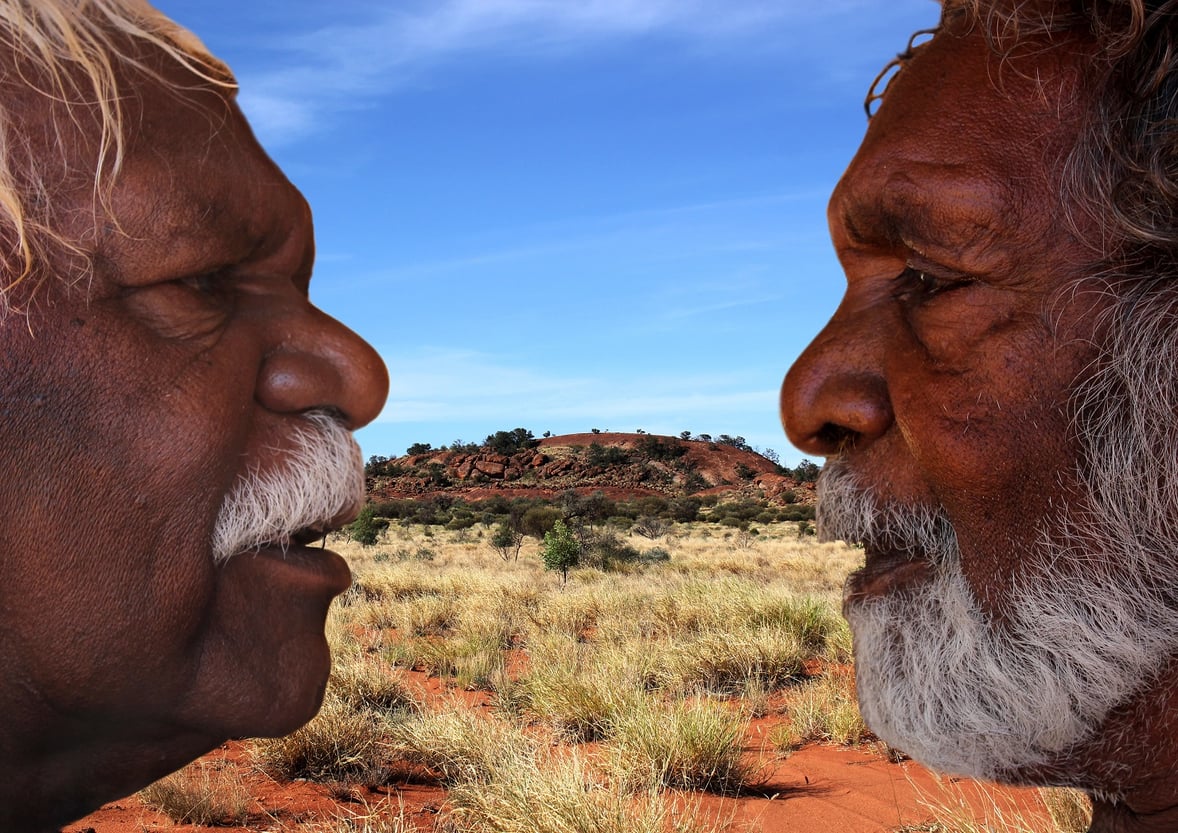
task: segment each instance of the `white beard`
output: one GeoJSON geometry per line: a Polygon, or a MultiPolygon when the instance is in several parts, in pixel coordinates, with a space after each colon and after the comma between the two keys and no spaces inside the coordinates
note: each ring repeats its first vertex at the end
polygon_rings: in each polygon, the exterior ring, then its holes
{"type": "Polygon", "coordinates": [[[852,627],[860,708],[869,727],[883,740],[933,768],[980,778],[999,779],[1066,759],[1067,753],[1093,736],[1111,709],[1125,702],[1157,672],[1178,645],[1178,613],[1172,610],[1168,583],[1149,570],[1126,570],[1117,553],[1094,549],[1091,529],[1082,534],[1065,523],[1053,542],[1041,535],[1023,580],[1013,577],[1004,609],[1008,622],[996,626],[982,611],[963,574],[957,539],[943,512],[881,505],[857,485],[844,463],[829,463],[820,480],[820,533],[824,538],[866,542],[924,555],[931,578],[888,594],[850,601],[845,612],[852,627]]]}

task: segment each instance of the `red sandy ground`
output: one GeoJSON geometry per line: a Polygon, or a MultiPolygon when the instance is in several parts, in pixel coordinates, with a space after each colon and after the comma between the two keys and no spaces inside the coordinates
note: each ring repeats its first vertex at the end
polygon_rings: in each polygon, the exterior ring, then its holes
{"type": "MultiPolygon", "coordinates": [[[[774,833],[880,833],[931,820],[934,807],[956,809],[968,804],[980,820],[996,806],[1009,816],[1012,810],[1041,821],[1047,818],[1034,792],[979,784],[962,779],[940,779],[913,762],[892,763],[873,746],[852,749],[810,745],[782,759],[767,741],[769,732],[782,718],[773,717],[752,722],[745,751],[765,775],[763,782],[748,794],[737,796],[690,796],[701,800],[700,812],[737,822],[733,829],[774,833]]],[[[248,825],[217,828],[255,833],[298,832],[300,825],[365,815],[383,802],[395,809],[403,806],[422,833],[430,831],[445,806],[445,790],[412,778],[380,788],[338,787],[307,782],[279,783],[254,768],[243,744],[234,741],[211,753],[205,759],[238,768],[259,808],[248,825]]],[[[165,816],[144,806],[135,796],[108,804],[88,817],[65,827],[61,833],[148,833],[155,830],[202,831],[212,828],[174,824],[165,816]]],[[[426,699],[453,698],[437,681],[419,672],[406,672],[426,699]]],[[[485,693],[459,693],[470,708],[489,709],[485,693]]]]}

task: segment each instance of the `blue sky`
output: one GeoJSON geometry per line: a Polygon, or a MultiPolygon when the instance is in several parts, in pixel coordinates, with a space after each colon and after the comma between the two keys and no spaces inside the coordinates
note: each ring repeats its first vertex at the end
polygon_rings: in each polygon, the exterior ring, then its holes
{"type": "Polygon", "coordinates": [[[358,434],[365,454],[399,455],[413,442],[478,441],[497,430],[526,427],[538,434],[605,430],[738,435],[794,464],[802,455],[787,444],[777,418],[777,393],[783,373],[836,307],[843,281],[825,231],[825,200],[864,133],[862,101],[871,79],[917,29],[934,25],[939,7],[928,0],[377,0],[167,0],[156,4],[199,35],[239,76],[241,104],[265,147],[309,199],[315,213],[318,257],[311,297],[377,347],[391,370],[391,397],[379,420],[358,434]]]}

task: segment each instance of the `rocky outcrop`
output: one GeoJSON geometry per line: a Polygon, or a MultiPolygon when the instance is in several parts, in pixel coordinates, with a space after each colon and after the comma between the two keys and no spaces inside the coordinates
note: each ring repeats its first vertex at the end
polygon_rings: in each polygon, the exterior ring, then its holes
{"type": "Polygon", "coordinates": [[[480,499],[499,491],[513,495],[549,496],[571,489],[583,493],[602,491],[616,499],[649,495],[676,497],[704,494],[735,494],[766,498],[775,503],[813,503],[813,484],[800,484],[780,472],[776,464],[753,451],[717,443],[649,435],[604,433],[543,438],[538,445],[509,456],[486,449],[475,451],[436,451],[389,460],[369,475],[369,492],[378,499],[416,498],[439,494],[480,499]]]}

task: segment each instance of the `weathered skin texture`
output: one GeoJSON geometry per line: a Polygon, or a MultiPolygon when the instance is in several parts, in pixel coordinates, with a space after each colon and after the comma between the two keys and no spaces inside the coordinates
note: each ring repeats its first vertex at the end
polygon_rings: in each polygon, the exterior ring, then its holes
{"type": "MultiPolygon", "coordinates": [[[[138,74],[123,79],[137,94],[124,102],[131,144],[111,201],[119,224],[96,222],[87,153],[94,139],[88,124],[58,118],[62,142],[41,149],[55,173],[56,215],[73,240],[96,257],[92,282],[71,287],[51,278],[39,286],[27,319],[14,315],[0,325],[0,438],[6,475],[0,479],[0,547],[6,568],[0,595],[0,829],[50,830],[108,800],[127,794],[233,736],[288,733],[318,710],[330,663],[322,628],[328,604],[349,582],[347,566],[330,554],[310,567],[243,555],[215,568],[209,538],[219,505],[236,477],[249,469],[273,469],[299,415],[313,408],[329,408],[354,429],[375,418],[387,394],[387,374],[377,354],[353,333],[315,308],[306,297],[314,252],[310,214],[302,197],[260,149],[234,102],[162,57],[160,71],[186,88],[176,93],[138,74]]],[[[16,89],[29,137],[48,140],[49,104],[26,89],[16,89]]]]}
{"type": "MultiPolygon", "coordinates": [[[[1069,434],[1069,396],[1086,374],[1102,335],[1096,321],[1106,301],[1100,293],[1071,292],[1094,254],[1068,230],[1058,188],[1062,157],[1076,140],[1088,98],[1081,66],[1087,45],[1072,40],[1034,48],[1002,64],[979,32],[939,34],[899,73],[829,204],[831,234],[847,278],[847,291],[835,315],[788,373],[781,395],[782,418],[791,441],[808,454],[842,458],[879,494],[911,505],[943,505],[958,534],[966,579],[986,614],[1001,628],[1005,601],[1016,578],[1026,576],[1027,531],[1051,522],[1062,504],[1077,498],[1076,444],[1069,434]]],[[[1173,666],[1146,691],[1110,716],[1094,740],[1044,771],[1017,774],[1026,783],[1078,783],[1098,792],[1110,786],[1105,774],[1116,770],[1122,801],[1097,801],[1095,831],[1178,831],[1178,788],[1172,776],[1178,765],[1178,670],[1173,666]]],[[[870,592],[887,593],[901,577],[889,581],[883,564],[870,592]]]]}

